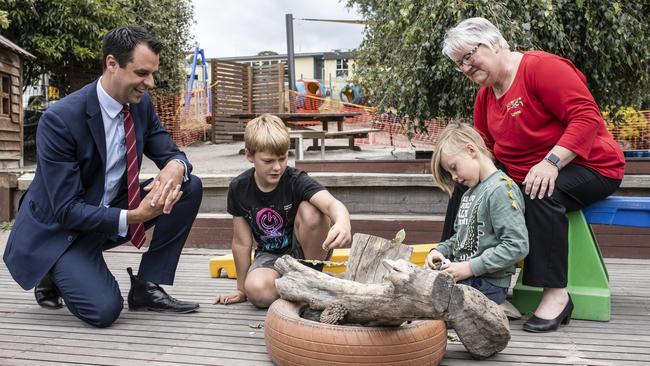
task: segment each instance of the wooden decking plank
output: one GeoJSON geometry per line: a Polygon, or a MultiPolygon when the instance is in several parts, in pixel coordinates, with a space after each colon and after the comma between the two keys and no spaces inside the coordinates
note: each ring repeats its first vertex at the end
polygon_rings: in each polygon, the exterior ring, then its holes
{"type": "MultiPolygon", "coordinates": [[[[263,322],[266,313],[247,303],[226,306],[210,304],[217,293],[234,291],[237,281],[224,278],[214,279],[209,277],[208,260],[213,255],[228,253],[227,251],[193,249],[184,251],[178,269],[174,286],[164,286],[170,294],[181,299],[196,301],[202,305],[200,311],[193,314],[179,315],[128,311],[126,307],[116,324],[109,328],[97,329],[81,323],[65,309],[48,311],[35,304],[32,291],[23,291],[11,279],[4,265],[0,263],[0,291],[4,294],[0,301],[0,365],[39,365],[64,364],[123,365],[270,365],[263,338],[264,330],[249,326],[263,322]]],[[[612,321],[605,322],[572,321],[570,325],[550,334],[532,334],[521,331],[523,320],[511,321],[512,337],[510,345],[501,353],[481,363],[488,365],[523,364],[569,364],[630,365],[650,362],[650,281],[650,260],[606,259],[612,291],[612,321]]],[[[105,258],[121,287],[123,298],[128,294],[129,279],[125,270],[127,266],[138,268],[141,251],[123,246],[105,253],[105,258]]],[[[461,344],[450,342],[442,365],[469,365],[475,363],[461,344]]]]}
{"type": "Polygon", "coordinates": [[[233,351],[228,351],[221,349],[217,350],[208,348],[185,350],[182,343],[177,346],[156,347],[147,345],[146,347],[132,347],[132,349],[117,349],[109,347],[97,348],[90,348],[74,345],[71,346],[67,345],[38,344],[14,342],[4,342],[0,346],[0,350],[4,349],[21,351],[23,356],[35,353],[52,353],[63,354],[73,358],[79,356],[84,357],[91,354],[95,357],[118,360],[132,360],[132,362],[145,361],[150,360],[153,353],[157,355],[154,359],[162,361],[186,363],[209,364],[215,359],[230,360],[235,363],[240,361],[253,362],[268,362],[268,356],[264,353],[260,353],[233,351]],[[197,363],[197,359],[202,361],[197,363]]]}
{"type": "MultiPolygon", "coordinates": [[[[161,345],[173,346],[178,344],[178,338],[174,337],[158,337],[154,338],[138,337],[125,338],[123,335],[113,336],[102,334],[81,334],[69,332],[62,332],[58,334],[50,336],[44,336],[43,332],[36,330],[16,330],[8,334],[4,334],[0,337],[5,338],[10,338],[13,336],[29,339],[34,338],[37,342],[39,338],[47,341],[54,340],[55,342],[60,341],[64,344],[69,341],[72,342],[80,342],[91,341],[105,343],[112,347],[113,344],[118,345],[125,344],[129,347],[145,346],[154,344],[161,345]]],[[[186,340],[187,347],[191,349],[196,348],[210,348],[232,350],[238,350],[250,352],[267,353],[263,339],[253,339],[235,338],[228,336],[216,336],[208,338],[201,335],[190,335],[186,340]]]]}
{"type": "MultiPolygon", "coordinates": [[[[21,359],[3,359],[3,366],[51,366],[53,362],[47,361],[29,360],[21,359]]],[[[76,363],[58,362],[56,366],[64,366],[68,365],[79,366],[94,366],[86,363],[76,363]]]]}
{"type": "Polygon", "coordinates": [[[175,339],[170,339],[156,338],[154,343],[149,339],[125,339],[125,337],[106,337],[102,335],[97,335],[90,337],[86,335],[82,338],[74,337],[67,338],[63,337],[42,337],[42,333],[32,332],[30,336],[18,333],[13,333],[10,335],[0,335],[0,342],[8,342],[30,344],[50,344],[55,343],[64,346],[72,346],[87,349],[97,348],[102,349],[104,348],[122,350],[131,350],[136,349],[140,346],[145,346],[149,352],[160,352],[171,347],[184,346],[184,351],[178,353],[191,352],[204,348],[208,349],[215,348],[222,350],[241,352],[264,354],[266,353],[263,341],[257,345],[251,345],[250,343],[236,344],[229,342],[225,338],[224,342],[220,342],[190,339],[186,339],[185,342],[180,343],[175,339]]]}

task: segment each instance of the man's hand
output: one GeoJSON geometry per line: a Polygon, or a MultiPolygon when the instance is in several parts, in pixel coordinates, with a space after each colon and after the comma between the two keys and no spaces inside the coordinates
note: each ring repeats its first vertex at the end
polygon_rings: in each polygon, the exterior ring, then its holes
{"type": "Polygon", "coordinates": [[[458,281],[472,277],[474,275],[471,268],[469,261],[460,262],[445,264],[440,269],[452,275],[456,281],[458,281]]]}
{"type": "Polygon", "coordinates": [[[530,169],[523,182],[525,186],[524,189],[526,195],[529,195],[531,199],[537,198],[542,199],[546,195],[550,196],[554,193],[555,183],[559,173],[558,168],[545,160],[543,160],[530,169]]]}
{"type": "Polygon", "coordinates": [[[238,303],[246,301],[247,298],[244,292],[240,290],[236,290],[235,292],[226,294],[221,294],[217,295],[213,301],[213,304],[222,304],[226,305],[231,304],[238,303]]]}
{"type": "MultiPolygon", "coordinates": [[[[138,207],[132,210],[128,210],[127,215],[127,224],[143,223],[152,219],[162,214],[164,209],[164,201],[160,200],[154,205],[152,203],[153,197],[155,193],[155,189],[148,193],[141,201],[138,207]]],[[[154,187],[160,184],[159,182],[154,182],[154,187]]],[[[178,195],[178,199],[182,194],[181,190],[178,195]]]]}
{"type": "Polygon", "coordinates": [[[330,250],[330,249],[343,247],[349,245],[351,241],[351,229],[349,226],[338,223],[335,223],[330,229],[325,240],[322,245],[323,250],[330,250]]]}
{"type": "Polygon", "coordinates": [[[430,251],[425,260],[425,266],[430,269],[434,269],[436,268],[436,264],[435,263],[444,261],[446,259],[444,255],[435,249],[434,249],[430,251]]]}
{"type": "Polygon", "coordinates": [[[151,201],[151,206],[153,207],[157,206],[159,202],[163,202],[164,206],[163,207],[162,213],[169,214],[173,206],[180,199],[182,192],[180,190],[184,174],[185,173],[183,164],[176,160],[171,160],[166,165],[159,173],[151,183],[144,188],[144,190],[153,194],[151,201]]]}

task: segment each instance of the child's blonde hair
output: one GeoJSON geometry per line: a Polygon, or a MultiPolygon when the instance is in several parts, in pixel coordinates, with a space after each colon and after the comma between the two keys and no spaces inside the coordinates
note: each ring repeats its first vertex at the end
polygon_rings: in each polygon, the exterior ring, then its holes
{"type": "Polygon", "coordinates": [[[431,164],[431,168],[434,181],[445,191],[450,194],[453,192],[454,184],[452,176],[447,170],[442,167],[441,158],[443,152],[448,155],[458,153],[464,150],[466,145],[470,143],[476,146],[478,152],[492,159],[492,155],[486,146],[484,141],[481,136],[474,128],[467,124],[463,123],[452,122],[444,128],[437,138],[433,151],[431,164]]]}
{"type": "Polygon", "coordinates": [[[261,151],[274,154],[278,156],[282,156],[288,151],[290,144],[290,139],[287,127],[279,117],[269,114],[262,114],[262,115],[249,121],[246,126],[244,135],[245,147],[251,155],[261,151]]]}

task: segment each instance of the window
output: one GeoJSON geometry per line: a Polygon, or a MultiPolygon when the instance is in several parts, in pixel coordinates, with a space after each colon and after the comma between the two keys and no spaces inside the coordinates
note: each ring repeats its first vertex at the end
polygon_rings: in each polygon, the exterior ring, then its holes
{"type": "Polygon", "coordinates": [[[9,116],[11,112],[11,76],[4,73],[0,73],[0,76],[2,80],[0,87],[1,87],[0,92],[0,97],[1,101],[0,106],[0,115],[5,116],[9,116]]]}
{"type": "Polygon", "coordinates": [[[348,77],[348,60],[346,59],[337,59],[336,62],[336,77],[348,77]]]}

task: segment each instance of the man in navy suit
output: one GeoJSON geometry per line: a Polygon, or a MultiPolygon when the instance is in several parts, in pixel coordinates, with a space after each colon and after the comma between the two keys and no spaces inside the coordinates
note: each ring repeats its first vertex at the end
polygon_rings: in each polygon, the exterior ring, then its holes
{"type": "MultiPolygon", "coordinates": [[[[201,180],[190,174],[192,166],[161,125],[147,92],[154,84],[153,74],[158,70],[161,43],[142,27],[131,26],[112,30],[103,39],[104,72],[99,79],[57,102],[46,111],[40,120],[37,132],[37,167],[34,179],[24,196],[4,254],[4,260],[16,282],[25,289],[35,288],[36,301],[45,308],[62,307],[61,297],[70,311],[80,319],[96,327],[107,327],[117,319],[123,307],[123,301],[118,284],[104,261],[102,252],[132,239],[130,225],[144,223],[146,228],[156,225],[148,250],[142,254],[138,276],[131,274],[131,287],[128,297],[128,309],[183,313],[195,311],[200,304],[175,300],[158,285],[172,285],[181,252],[199,208],[202,196],[201,180]],[[132,186],[132,196],[137,197],[139,187],[141,202],[136,208],[127,209],[127,160],[124,122],[132,117],[135,135],[138,169],[128,173],[136,177],[144,154],[161,169],[153,180],[132,186]]],[[[133,134],[129,128],[127,133],[133,144],[133,134]]]]}

